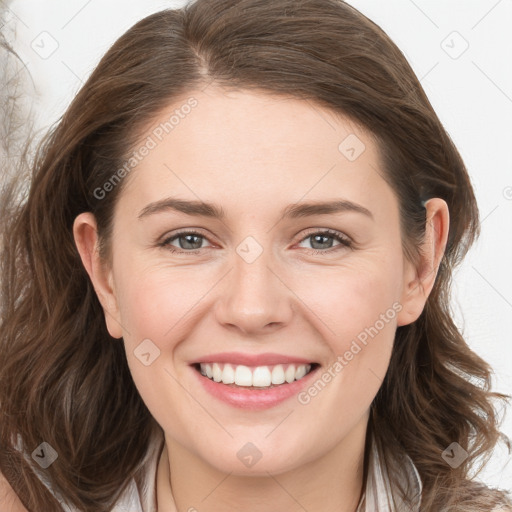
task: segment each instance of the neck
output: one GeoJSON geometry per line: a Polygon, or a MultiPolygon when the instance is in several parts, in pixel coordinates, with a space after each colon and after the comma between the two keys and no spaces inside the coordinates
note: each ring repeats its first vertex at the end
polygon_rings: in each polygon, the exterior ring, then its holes
{"type": "Polygon", "coordinates": [[[266,512],[273,510],[320,512],[355,512],[361,497],[363,481],[364,456],[367,416],[356,427],[325,454],[300,466],[284,472],[274,473],[267,472],[267,476],[242,476],[220,471],[167,436],[160,463],[157,491],[159,510],[173,512],[237,512],[241,510],[249,512],[266,512]]]}

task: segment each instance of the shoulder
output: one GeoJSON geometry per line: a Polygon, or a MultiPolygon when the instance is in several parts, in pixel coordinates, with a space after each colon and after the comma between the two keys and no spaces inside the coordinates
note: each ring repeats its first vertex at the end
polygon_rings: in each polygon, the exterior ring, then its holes
{"type": "Polygon", "coordinates": [[[0,472],[0,503],[2,512],[27,512],[27,509],[25,508],[5,477],[0,472]]]}

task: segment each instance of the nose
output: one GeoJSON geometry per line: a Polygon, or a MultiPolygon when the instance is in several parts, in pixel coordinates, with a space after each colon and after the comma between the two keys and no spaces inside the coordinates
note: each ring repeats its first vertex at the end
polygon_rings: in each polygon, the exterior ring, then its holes
{"type": "Polygon", "coordinates": [[[224,280],[224,285],[220,291],[215,310],[217,321],[226,328],[239,331],[247,335],[265,334],[282,328],[290,322],[293,314],[292,303],[294,295],[286,285],[285,280],[279,275],[279,271],[273,270],[276,266],[271,260],[268,250],[264,250],[258,258],[251,262],[236,254],[234,258],[234,264],[231,270],[224,280]]]}

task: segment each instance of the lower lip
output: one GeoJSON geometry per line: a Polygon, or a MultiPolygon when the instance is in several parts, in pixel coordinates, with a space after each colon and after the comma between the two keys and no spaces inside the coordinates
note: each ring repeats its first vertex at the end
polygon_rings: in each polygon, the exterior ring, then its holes
{"type": "Polygon", "coordinates": [[[307,386],[319,369],[318,366],[301,379],[293,382],[266,389],[257,389],[246,387],[235,388],[225,384],[216,382],[203,375],[192,366],[193,373],[195,373],[206,391],[218,399],[233,406],[249,410],[259,410],[271,408],[299,393],[303,388],[307,386]]]}

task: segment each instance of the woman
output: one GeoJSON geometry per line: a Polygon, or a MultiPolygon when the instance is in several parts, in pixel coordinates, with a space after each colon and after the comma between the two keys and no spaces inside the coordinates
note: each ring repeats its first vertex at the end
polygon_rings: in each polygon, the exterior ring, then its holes
{"type": "MultiPolygon", "coordinates": [[[[252,511],[455,511],[512,510],[505,492],[486,488],[469,477],[475,462],[488,457],[500,436],[493,399],[504,397],[490,391],[490,368],[466,344],[449,315],[450,274],[478,233],[478,209],[466,169],[405,58],[379,27],[344,2],[320,0],[265,2],[254,0],[199,0],[182,9],[161,11],[136,24],[112,46],[38,151],[27,201],[5,212],[0,390],[2,408],[0,469],[12,494],[27,510],[252,511]]],[[[15,188],[11,186],[5,204],[14,204],[15,188]]]]}

